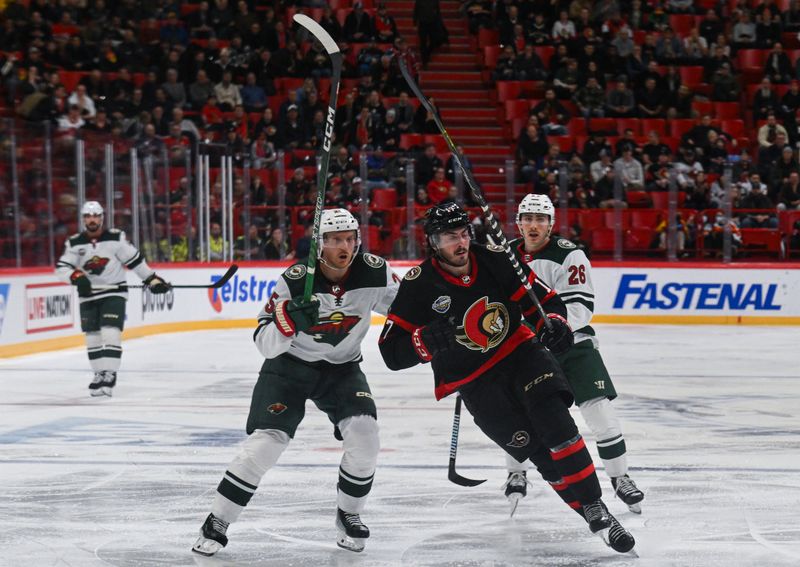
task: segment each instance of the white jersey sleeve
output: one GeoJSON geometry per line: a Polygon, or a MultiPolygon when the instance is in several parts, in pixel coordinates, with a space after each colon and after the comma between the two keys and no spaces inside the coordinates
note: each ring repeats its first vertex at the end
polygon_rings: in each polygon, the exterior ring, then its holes
{"type": "Polygon", "coordinates": [[[593,316],[594,306],[594,289],[592,280],[591,265],[583,250],[577,249],[568,254],[555,274],[555,281],[551,282],[564,303],[568,310],[568,321],[574,332],[589,325],[593,316]]]}
{"type": "Polygon", "coordinates": [[[400,279],[386,262],[386,286],[382,295],[377,301],[373,309],[377,313],[383,315],[387,315],[390,307],[396,296],[399,289],[400,279]]]}
{"type": "Polygon", "coordinates": [[[274,358],[288,351],[295,336],[291,324],[287,322],[285,312],[285,305],[291,298],[291,293],[285,281],[281,276],[277,281],[274,291],[266,305],[262,308],[257,317],[258,325],[253,335],[254,341],[260,353],[266,358],[274,358]]]}
{"type": "Polygon", "coordinates": [[[70,277],[75,270],[80,268],[80,257],[76,248],[71,246],[68,238],[64,246],[64,251],[56,264],[56,268],[55,272],[58,279],[67,283],[71,283],[70,277]]]}
{"type": "Polygon", "coordinates": [[[147,263],[140,251],[129,242],[126,237],[124,231],[120,231],[115,253],[115,255],[119,262],[135,273],[140,279],[144,280],[156,273],[147,263]]]}

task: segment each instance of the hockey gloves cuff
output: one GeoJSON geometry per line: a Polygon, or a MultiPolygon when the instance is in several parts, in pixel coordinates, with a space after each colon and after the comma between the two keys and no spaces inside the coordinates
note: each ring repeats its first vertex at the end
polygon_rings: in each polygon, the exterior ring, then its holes
{"type": "Polygon", "coordinates": [[[319,310],[320,306],[319,299],[313,294],[307,302],[301,297],[294,298],[279,305],[278,309],[276,309],[276,320],[282,316],[286,319],[286,323],[290,326],[294,334],[298,334],[307,330],[319,322],[319,310]]]}
{"type": "Polygon", "coordinates": [[[412,334],[412,343],[417,354],[422,361],[429,362],[437,354],[454,348],[456,344],[455,336],[456,332],[455,326],[450,320],[444,319],[437,319],[426,326],[415,329],[412,334]]]}
{"type": "Polygon", "coordinates": [[[90,297],[92,294],[92,287],[91,282],[86,274],[80,270],[74,270],[70,277],[71,284],[76,286],[79,297],[90,297]]]}
{"type": "Polygon", "coordinates": [[[151,293],[156,294],[163,294],[168,292],[171,288],[171,284],[160,278],[157,274],[153,273],[153,274],[143,281],[145,285],[147,285],[151,293]]]}
{"type": "Polygon", "coordinates": [[[574,340],[572,331],[568,323],[562,316],[555,313],[548,313],[547,317],[551,324],[550,331],[541,319],[537,325],[537,334],[540,342],[554,354],[559,355],[565,353],[573,346],[574,340]]]}

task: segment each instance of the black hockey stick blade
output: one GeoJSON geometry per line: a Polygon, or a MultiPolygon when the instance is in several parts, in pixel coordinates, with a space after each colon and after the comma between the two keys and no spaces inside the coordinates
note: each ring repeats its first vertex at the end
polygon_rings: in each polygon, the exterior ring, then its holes
{"type": "MultiPolygon", "coordinates": [[[[220,279],[210,284],[175,284],[171,285],[171,288],[176,289],[217,289],[222,287],[231,279],[238,269],[238,265],[232,264],[220,279]]],[[[93,290],[99,291],[102,290],[115,289],[121,287],[114,285],[108,285],[104,286],[93,286],[93,290]]],[[[125,286],[129,289],[140,289],[150,287],[147,285],[139,284],[125,286]]]]}
{"type": "Polygon", "coordinates": [[[448,479],[452,482],[458,485],[468,487],[474,487],[486,482],[486,479],[480,480],[469,479],[458,474],[456,470],[456,457],[460,425],[461,405],[461,397],[457,395],[454,411],[453,424],[449,459],[448,474],[448,479]]]}

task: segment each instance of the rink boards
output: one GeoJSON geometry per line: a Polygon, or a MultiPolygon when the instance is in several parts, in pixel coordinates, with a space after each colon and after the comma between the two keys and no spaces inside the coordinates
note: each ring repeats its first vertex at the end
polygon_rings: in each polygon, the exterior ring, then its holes
{"type": "MultiPolygon", "coordinates": [[[[717,264],[617,263],[595,263],[593,271],[595,290],[595,323],[673,324],[734,324],[799,325],[800,318],[800,264],[740,264],[725,266],[717,264]]],[[[254,326],[256,314],[269,298],[280,275],[288,263],[242,263],[234,278],[219,290],[181,289],[159,296],[138,289],[129,291],[125,338],[175,331],[254,326]]],[[[50,269],[42,270],[0,270],[0,356],[5,357],[83,345],[79,322],[78,299],[74,287],[57,281],[50,269]]],[[[173,264],[157,266],[160,276],[174,283],[195,284],[212,283],[224,273],[228,265],[188,264],[176,269],[173,264]]],[[[393,262],[393,266],[400,276],[417,263],[393,262]]],[[[372,322],[379,325],[383,319],[375,315],[372,322]]],[[[131,273],[129,283],[138,283],[131,273]]]]}

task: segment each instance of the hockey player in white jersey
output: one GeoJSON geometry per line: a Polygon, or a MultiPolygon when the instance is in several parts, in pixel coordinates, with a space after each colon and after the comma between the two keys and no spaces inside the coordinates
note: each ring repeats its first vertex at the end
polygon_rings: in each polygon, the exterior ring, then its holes
{"type": "MultiPolygon", "coordinates": [[[[540,279],[557,291],[568,309],[568,321],[574,332],[574,348],[557,358],[575,394],[575,400],[587,424],[595,436],[599,455],[611,480],[615,493],[634,513],[641,513],[640,503],[645,496],[628,475],[626,448],[620,425],[610,401],[618,395],[601,357],[594,329],[590,325],[594,308],[594,292],[590,262],[583,251],[569,240],[550,236],[555,222],[555,208],[547,195],[531,194],[525,196],[518,206],[517,225],[522,238],[513,241],[512,246],[519,260],[528,264],[540,279]]],[[[526,494],[527,481],[525,472],[528,466],[506,455],[508,478],[504,486],[512,508],[512,516],[520,498],[526,494]]]]}
{"type": "Polygon", "coordinates": [[[369,328],[372,311],[385,315],[397,292],[399,280],[383,259],[368,253],[359,253],[360,233],[357,220],[345,208],[322,211],[317,254],[319,261],[311,299],[304,301],[306,266],[299,263],[288,268],[281,276],[269,301],[259,314],[253,340],[265,359],[254,389],[246,428],[248,435],[239,454],[228,467],[219,485],[209,514],[192,551],[208,556],[213,555],[228,543],[227,526],[237,519],[255,492],[263,476],[276,462],[288,445],[304,415],[306,401],[310,399],[326,414],[334,426],[334,435],[343,442],[344,451],[339,469],[336,518],[337,545],[352,551],[362,551],[369,532],[360,517],[371,488],[379,447],[376,407],[365,376],[360,369],[361,344],[369,328]]]}
{"type": "Polygon", "coordinates": [[[121,361],[121,334],[124,326],[127,289],[125,268],[132,270],[144,281],[151,293],[160,294],[169,292],[171,286],[156,274],[139,251],[127,240],[123,231],[112,229],[103,229],[104,210],[97,201],[87,201],[82,208],[84,230],[70,237],[65,243],[64,252],[56,264],[56,277],[77,287],[80,307],[81,329],[85,333],[88,356],[94,375],[89,387],[91,396],[112,395],[121,361]]]}

